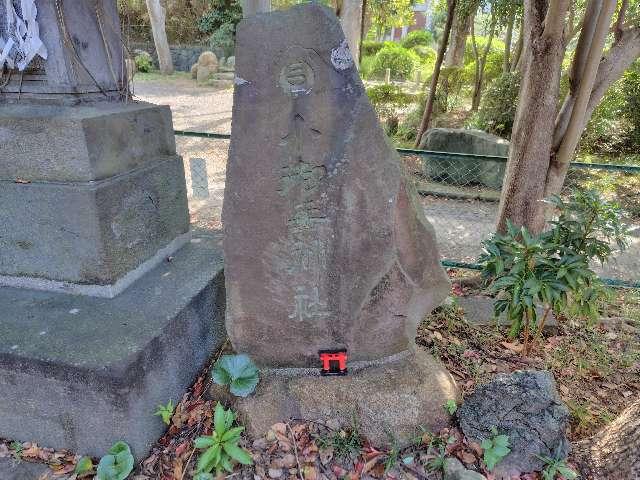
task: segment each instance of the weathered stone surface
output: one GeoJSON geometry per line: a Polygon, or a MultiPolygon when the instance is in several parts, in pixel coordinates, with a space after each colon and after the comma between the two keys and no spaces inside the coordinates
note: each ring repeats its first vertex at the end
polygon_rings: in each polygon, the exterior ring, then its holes
{"type": "Polygon", "coordinates": [[[12,181],[0,181],[0,203],[4,211],[0,228],[0,276],[26,277],[90,285],[110,285],[154,255],[180,235],[188,232],[189,224],[183,162],[179,156],[172,156],[146,167],[100,181],[77,183],[16,183],[12,181]]]}
{"type": "MultiPolygon", "coordinates": [[[[456,297],[457,304],[463,309],[465,315],[465,319],[470,323],[477,326],[492,326],[496,324],[496,320],[499,325],[506,326],[511,325],[506,317],[506,313],[502,313],[497,320],[494,315],[494,303],[495,299],[488,297],[476,296],[472,296],[456,297]]],[[[551,310],[547,315],[543,329],[544,333],[551,335],[555,335],[558,330],[557,319],[551,310]]],[[[539,320],[544,317],[544,308],[538,305],[536,309],[539,320]]]]}
{"type": "Polygon", "coordinates": [[[0,457],[0,479],[5,480],[51,480],[54,478],[58,480],[70,480],[69,476],[54,476],[52,471],[47,465],[43,464],[32,463],[16,460],[12,458],[4,458],[0,457]]]}
{"type": "Polygon", "coordinates": [[[35,182],[85,182],[105,179],[147,165],[159,162],[166,156],[176,156],[176,146],[173,131],[171,112],[168,106],[159,106],[141,102],[122,103],[112,102],[70,107],[47,105],[0,105],[0,180],[13,181],[17,179],[35,182]]]}
{"type": "MultiPolygon", "coordinates": [[[[456,399],[457,391],[454,380],[444,367],[424,351],[399,356],[398,360],[358,369],[344,377],[320,377],[317,370],[304,375],[294,370],[280,369],[262,372],[260,382],[254,395],[245,399],[234,399],[235,407],[241,414],[250,434],[255,437],[265,434],[271,425],[292,418],[302,418],[325,422],[336,422],[344,426],[352,425],[355,418],[362,433],[377,445],[389,444],[389,431],[399,441],[404,442],[414,438],[418,424],[431,431],[436,431],[448,425],[449,418],[442,406],[450,399],[456,399]]],[[[211,392],[214,398],[221,398],[220,387],[214,386],[211,392]]]]}
{"type": "Polygon", "coordinates": [[[424,133],[420,144],[420,148],[433,151],[451,152],[504,157],[508,156],[509,146],[509,141],[497,136],[481,130],[475,129],[432,128],[424,133]]]}
{"type": "MultiPolygon", "coordinates": [[[[192,242],[176,253],[172,261],[163,263],[117,297],[110,300],[0,287],[1,318],[0,325],[0,437],[35,442],[44,447],[67,448],[78,453],[101,457],[116,440],[128,441],[137,459],[142,459],[167,427],[153,413],[155,407],[171,399],[176,403],[226,337],[224,329],[224,281],[222,277],[222,257],[218,238],[196,232],[192,242]]],[[[17,476],[15,480],[34,479],[39,476],[17,476]]],[[[5,480],[3,467],[0,463],[0,479],[5,480]]]]}
{"type": "Polygon", "coordinates": [[[192,65],[190,70],[192,79],[197,79],[197,76],[198,64],[196,63],[192,65]]]}
{"type": "Polygon", "coordinates": [[[396,154],[387,139],[370,104],[334,13],[318,5],[303,5],[284,12],[248,17],[237,27],[236,78],[232,134],[223,212],[226,283],[228,296],[227,329],[236,351],[249,353],[262,367],[317,367],[319,349],[348,348],[350,361],[373,361],[408,350],[413,342],[417,323],[446,297],[450,284],[440,264],[434,233],[413,195],[396,154]]]}
{"type": "Polygon", "coordinates": [[[454,457],[450,457],[445,460],[443,475],[443,480],[486,480],[485,476],[477,472],[466,469],[458,459],[454,457]]]}
{"type": "Polygon", "coordinates": [[[205,51],[199,56],[198,61],[198,65],[201,66],[217,67],[219,62],[217,57],[214,52],[209,51],[205,51]]]}
{"type": "Polygon", "coordinates": [[[497,478],[510,478],[509,475],[541,470],[545,464],[536,455],[558,458],[566,458],[570,447],[566,435],[569,418],[569,411],[559,397],[552,374],[547,371],[520,371],[510,374],[499,374],[489,383],[478,387],[474,393],[466,398],[464,403],[458,410],[458,416],[461,429],[467,437],[475,441],[491,438],[491,427],[496,427],[499,433],[509,435],[511,451],[496,467],[497,478]]]}
{"type": "Polygon", "coordinates": [[[433,128],[425,132],[420,143],[420,149],[439,152],[462,153],[476,155],[500,157],[494,160],[486,159],[477,159],[467,156],[453,157],[449,156],[445,157],[432,156],[423,158],[423,167],[426,175],[433,179],[459,185],[478,184],[497,189],[501,188],[506,166],[504,158],[508,156],[509,142],[502,138],[480,130],[470,129],[433,128]]]}
{"type": "Polygon", "coordinates": [[[23,104],[27,101],[44,101],[57,103],[80,100],[113,98],[119,96],[126,79],[122,68],[110,68],[110,65],[119,65],[119,59],[124,57],[116,0],[100,0],[96,2],[73,1],[61,2],[54,0],[38,0],[37,5],[38,12],[37,17],[41,39],[47,49],[48,55],[47,60],[36,59],[25,71],[24,76],[16,74],[12,75],[8,84],[3,87],[0,101],[16,101],[18,97],[23,104]],[[73,49],[69,48],[69,43],[74,45],[73,49]],[[81,62],[85,68],[77,66],[81,62]],[[61,15],[64,22],[59,21],[61,15]]]}
{"type": "Polygon", "coordinates": [[[209,80],[213,79],[214,74],[217,72],[217,67],[211,67],[207,65],[202,65],[198,64],[196,75],[198,85],[199,84],[206,84],[209,80]]]}

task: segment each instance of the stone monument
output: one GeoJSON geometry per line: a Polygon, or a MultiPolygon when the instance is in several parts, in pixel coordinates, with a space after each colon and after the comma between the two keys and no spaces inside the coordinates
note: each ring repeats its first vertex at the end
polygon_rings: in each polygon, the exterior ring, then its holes
{"type": "Polygon", "coordinates": [[[450,286],[435,244],[435,235],[414,195],[396,154],[379,125],[335,15],[323,6],[305,5],[282,12],[250,16],[238,25],[236,47],[236,73],[231,145],[223,212],[227,304],[226,325],[235,351],[249,354],[265,372],[255,396],[237,403],[254,433],[290,416],[335,417],[350,423],[354,412],[362,418],[361,427],[373,438],[386,441],[388,428],[400,437],[409,437],[417,426],[438,427],[447,422],[441,405],[456,394],[452,378],[429,356],[413,349],[417,323],[446,297],[450,286]],[[345,377],[319,377],[319,351],[347,351],[349,374],[345,377]]]}
{"type": "Polygon", "coordinates": [[[36,10],[22,11],[17,4],[35,9],[34,2],[2,2],[22,29],[0,33],[4,43],[4,81],[0,90],[0,301],[0,436],[50,447],[68,449],[99,457],[117,440],[129,441],[137,457],[145,455],[164,427],[152,414],[157,404],[178,400],[223,338],[221,260],[212,238],[191,238],[183,163],[176,150],[170,109],[128,99],[116,1],[39,0],[36,10]],[[15,45],[37,36],[45,47],[26,65],[15,62],[27,48],[15,52],[15,45]]]}

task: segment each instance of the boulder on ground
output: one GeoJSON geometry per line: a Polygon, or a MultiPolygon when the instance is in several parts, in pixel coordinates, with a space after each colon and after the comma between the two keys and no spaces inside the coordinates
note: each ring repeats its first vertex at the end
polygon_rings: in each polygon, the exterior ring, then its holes
{"type": "Polygon", "coordinates": [[[197,62],[199,66],[204,66],[213,67],[217,68],[219,62],[217,57],[214,52],[208,51],[204,51],[199,57],[197,62]]]}
{"type": "Polygon", "coordinates": [[[566,435],[569,418],[569,411],[559,397],[552,374],[547,371],[519,371],[509,374],[498,374],[493,381],[478,387],[475,392],[468,397],[458,411],[458,416],[460,427],[467,438],[479,442],[493,437],[492,429],[496,428],[499,433],[509,436],[511,452],[495,467],[496,478],[510,478],[524,472],[540,471],[544,466],[544,462],[537,456],[545,456],[553,458],[566,458],[570,448],[566,435]]]}
{"type": "Polygon", "coordinates": [[[196,63],[192,65],[190,70],[192,79],[197,79],[198,64],[196,63]]]}
{"type": "MultiPolygon", "coordinates": [[[[490,159],[475,158],[467,156],[442,156],[433,155],[423,158],[423,166],[425,174],[434,180],[459,185],[477,184],[491,188],[497,189],[501,188],[506,166],[506,160],[502,158],[490,159]]],[[[481,130],[469,129],[433,128],[424,133],[420,143],[421,149],[437,152],[457,153],[497,157],[508,157],[509,141],[481,130]]]]}
{"type": "Polygon", "coordinates": [[[226,59],[225,66],[229,68],[235,68],[235,56],[231,56],[226,59]]]}

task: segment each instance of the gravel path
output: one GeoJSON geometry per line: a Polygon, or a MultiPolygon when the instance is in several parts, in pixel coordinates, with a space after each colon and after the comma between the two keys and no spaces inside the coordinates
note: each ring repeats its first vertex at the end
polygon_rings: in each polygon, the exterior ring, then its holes
{"type": "MultiPolygon", "coordinates": [[[[137,98],[154,103],[171,106],[175,129],[224,133],[230,133],[233,98],[233,89],[221,90],[210,87],[199,87],[189,78],[181,76],[169,79],[137,81],[134,90],[137,98]]],[[[456,200],[430,196],[422,198],[426,216],[435,228],[442,258],[464,262],[475,262],[481,252],[480,242],[492,233],[497,212],[497,202],[488,202],[476,200],[456,200]]],[[[189,194],[189,206],[193,224],[201,227],[219,229],[229,141],[178,137],[176,141],[179,153],[185,159],[185,172],[189,194]],[[191,178],[190,163],[191,158],[202,158],[206,161],[209,198],[197,200],[192,193],[193,185],[204,185],[205,178],[191,178]]],[[[593,265],[602,276],[631,281],[640,281],[640,227],[636,226],[632,232],[631,248],[625,252],[617,255],[612,262],[604,267],[593,265]]]]}

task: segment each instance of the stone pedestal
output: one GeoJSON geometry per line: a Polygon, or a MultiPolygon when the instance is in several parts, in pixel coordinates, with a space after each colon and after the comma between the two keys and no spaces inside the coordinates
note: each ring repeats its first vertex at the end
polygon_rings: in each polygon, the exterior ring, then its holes
{"type": "Polygon", "coordinates": [[[136,458],[142,459],[167,427],[153,414],[158,404],[177,403],[216,349],[220,347],[226,336],[223,324],[225,295],[221,258],[218,239],[196,234],[190,243],[175,254],[171,262],[165,261],[115,298],[107,299],[4,287],[0,289],[0,339],[0,437],[35,442],[44,447],[67,448],[80,454],[101,457],[115,441],[123,440],[129,443],[136,458]]]}
{"type": "MultiPolygon", "coordinates": [[[[418,432],[419,426],[435,433],[447,425],[451,420],[443,407],[449,399],[457,400],[457,390],[454,380],[444,367],[427,353],[419,350],[405,352],[374,362],[349,364],[349,376],[339,377],[322,377],[317,369],[273,369],[265,371],[254,395],[245,399],[232,399],[249,433],[255,437],[264,434],[274,424],[292,418],[299,418],[323,422],[337,421],[345,427],[356,421],[360,432],[376,445],[387,445],[394,439],[401,442],[410,441],[418,432]]],[[[213,386],[213,398],[220,397],[220,387],[213,386]]]]}
{"type": "Polygon", "coordinates": [[[0,204],[4,205],[0,227],[0,285],[24,287],[110,297],[116,295],[184,243],[189,226],[183,164],[176,152],[169,108],[142,103],[111,103],[105,102],[86,106],[0,105],[0,204]]]}

